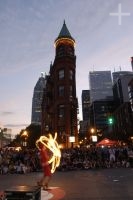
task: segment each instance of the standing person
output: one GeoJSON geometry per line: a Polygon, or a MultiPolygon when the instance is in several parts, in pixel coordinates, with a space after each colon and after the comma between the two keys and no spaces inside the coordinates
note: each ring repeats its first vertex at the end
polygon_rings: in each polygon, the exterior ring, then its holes
{"type": "Polygon", "coordinates": [[[43,176],[40,181],[37,182],[38,185],[43,187],[44,190],[47,190],[48,189],[48,185],[51,178],[51,168],[48,162],[49,158],[48,154],[47,149],[40,141],[38,144],[38,146],[40,153],[40,159],[43,172],[43,176]]]}

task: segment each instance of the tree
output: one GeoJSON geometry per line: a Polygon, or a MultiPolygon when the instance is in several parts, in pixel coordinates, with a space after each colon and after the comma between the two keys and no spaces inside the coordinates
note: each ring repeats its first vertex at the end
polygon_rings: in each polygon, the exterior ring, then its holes
{"type": "Polygon", "coordinates": [[[27,127],[25,127],[27,128],[20,131],[20,132],[16,137],[13,142],[15,144],[19,144],[16,146],[20,145],[18,146],[22,146],[22,142],[24,138],[22,137],[24,136],[22,136],[25,131],[27,132],[27,134],[26,140],[27,146],[26,144],[27,148],[34,148],[37,146],[35,145],[37,138],[38,140],[41,135],[41,126],[39,125],[31,124],[27,127]]]}
{"type": "Polygon", "coordinates": [[[40,138],[41,134],[41,126],[39,125],[31,124],[24,130],[26,130],[28,134],[27,141],[27,147],[30,148],[35,148],[35,146],[36,140],[40,138]]]}

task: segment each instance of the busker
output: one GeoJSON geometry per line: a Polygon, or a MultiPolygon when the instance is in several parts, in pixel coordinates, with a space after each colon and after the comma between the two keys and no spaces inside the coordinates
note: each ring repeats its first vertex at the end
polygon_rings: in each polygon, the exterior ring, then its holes
{"type": "Polygon", "coordinates": [[[42,187],[43,187],[44,190],[47,190],[48,189],[48,185],[51,178],[51,168],[49,163],[48,162],[49,158],[48,154],[47,149],[40,141],[38,144],[38,146],[40,153],[40,159],[43,172],[43,176],[40,181],[37,182],[38,185],[42,187]]]}

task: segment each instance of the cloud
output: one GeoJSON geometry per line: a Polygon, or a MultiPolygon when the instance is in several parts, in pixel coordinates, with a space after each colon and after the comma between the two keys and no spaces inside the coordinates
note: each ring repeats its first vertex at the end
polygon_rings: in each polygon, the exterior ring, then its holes
{"type": "Polygon", "coordinates": [[[2,114],[0,115],[11,115],[15,113],[11,111],[4,111],[0,113],[2,114]]]}
{"type": "Polygon", "coordinates": [[[17,127],[25,127],[30,125],[28,124],[6,124],[3,126],[12,128],[17,127]]]}

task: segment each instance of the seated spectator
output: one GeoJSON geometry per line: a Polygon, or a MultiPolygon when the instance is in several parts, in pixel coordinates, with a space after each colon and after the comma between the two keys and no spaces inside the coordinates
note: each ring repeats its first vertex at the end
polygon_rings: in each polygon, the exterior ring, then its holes
{"type": "Polygon", "coordinates": [[[8,165],[2,165],[2,174],[7,174],[9,171],[8,165]]]}

